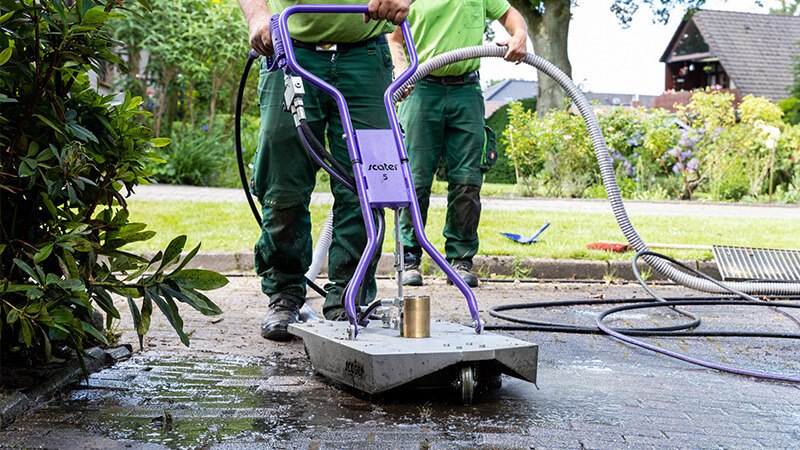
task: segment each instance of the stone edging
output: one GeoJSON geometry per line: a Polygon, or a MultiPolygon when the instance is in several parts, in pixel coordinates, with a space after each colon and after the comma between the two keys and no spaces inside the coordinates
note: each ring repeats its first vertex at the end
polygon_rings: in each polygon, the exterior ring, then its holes
{"type": "MultiPolygon", "coordinates": [[[[521,259],[511,256],[487,256],[479,255],[474,258],[474,273],[484,277],[499,276],[533,279],[585,279],[600,280],[606,279],[635,280],[630,260],[570,260],[548,259],[521,259]]],[[[197,254],[187,267],[207,269],[223,273],[235,272],[254,273],[253,252],[203,252],[197,254]]],[[[714,261],[684,260],[682,262],[720,280],[720,274],[714,261]]],[[[391,275],[394,271],[394,255],[390,253],[383,253],[377,269],[378,275],[391,275]]],[[[654,273],[648,278],[652,280],[663,281],[663,277],[654,273]]],[[[154,252],[145,252],[143,256],[151,258],[154,252]]],[[[321,269],[322,274],[327,270],[326,262],[321,269]]],[[[431,264],[432,268],[437,269],[436,264],[431,264]]],[[[640,264],[643,269],[647,266],[640,264]]],[[[429,268],[428,273],[433,273],[429,268]]]]}
{"type": "MultiPolygon", "coordinates": [[[[52,376],[39,385],[24,391],[16,390],[0,394],[0,429],[5,428],[29,411],[50,401],[57,395],[82,378],[83,374],[79,364],[76,360],[66,364],[66,365],[52,376]]],[[[97,347],[87,350],[89,357],[83,357],[87,370],[90,374],[112,365],[117,361],[131,355],[131,349],[125,346],[109,349],[104,349],[97,347]]]]}

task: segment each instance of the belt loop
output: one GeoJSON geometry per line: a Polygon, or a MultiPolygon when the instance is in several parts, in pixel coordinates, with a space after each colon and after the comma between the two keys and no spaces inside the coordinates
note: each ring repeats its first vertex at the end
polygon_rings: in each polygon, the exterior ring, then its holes
{"type": "Polygon", "coordinates": [[[374,37],[368,41],[366,46],[367,48],[367,54],[370,55],[375,55],[377,52],[377,41],[374,37]]]}

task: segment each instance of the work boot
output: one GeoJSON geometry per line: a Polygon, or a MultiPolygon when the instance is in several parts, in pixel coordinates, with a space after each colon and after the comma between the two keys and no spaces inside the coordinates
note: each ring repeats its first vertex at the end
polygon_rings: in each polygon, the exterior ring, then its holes
{"type": "MultiPolygon", "coordinates": [[[[478,278],[470,272],[470,267],[465,263],[457,263],[454,267],[457,273],[466,283],[470,287],[478,287],[478,278]]],[[[448,277],[447,284],[454,284],[448,277]]]]}
{"type": "Polygon", "coordinates": [[[295,338],[289,333],[287,329],[289,324],[298,322],[300,308],[295,301],[288,298],[281,298],[270,304],[268,311],[262,319],[261,330],[261,334],[264,338],[276,341],[289,341],[295,338]]]}
{"type": "Polygon", "coordinates": [[[403,280],[402,284],[405,286],[423,286],[423,280],[421,272],[419,268],[419,259],[409,253],[405,258],[405,265],[403,273],[403,280]]]}

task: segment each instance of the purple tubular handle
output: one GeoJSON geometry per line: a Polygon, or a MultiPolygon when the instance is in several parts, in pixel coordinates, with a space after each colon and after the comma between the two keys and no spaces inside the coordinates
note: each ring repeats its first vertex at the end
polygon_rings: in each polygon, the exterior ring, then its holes
{"type": "Polygon", "coordinates": [[[413,180],[408,163],[408,157],[391,95],[413,75],[418,66],[418,58],[408,22],[404,21],[401,26],[410,61],[408,69],[394,80],[384,94],[384,103],[393,132],[395,142],[401,153],[401,169],[408,184],[409,197],[413,199],[409,206],[415,231],[420,245],[445,273],[466,298],[472,319],[478,334],[482,331],[483,326],[479,315],[477,302],[474,293],[466,283],[431,243],[425,234],[421,213],[416,197],[413,180]]]}
{"type": "MultiPolygon", "coordinates": [[[[279,16],[271,18],[271,28],[278,66],[286,73],[293,72],[333,97],[337,104],[343,127],[351,161],[361,161],[361,153],[355,138],[355,133],[346,100],[340,91],[298,64],[291,41],[288,28],[288,17],[296,13],[368,13],[368,7],[364,5],[292,5],[285,9],[279,16]]],[[[477,333],[482,331],[482,323],[478,313],[478,308],[474,293],[429,241],[425,235],[418,203],[417,203],[407,155],[392,100],[392,93],[414,74],[418,66],[418,59],[408,23],[404,21],[401,26],[410,59],[409,68],[398,77],[387,89],[384,94],[384,103],[397,147],[400,151],[401,165],[411,198],[410,207],[414,225],[420,244],[455,284],[466,298],[477,333]]],[[[361,208],[367,235],[367,243],[351,280],[344,294],[344,304],[349,322],[354,329],[354,338],[358,333],[358,328],[355,298],[358,287],[364,279],[371,257],[377,245],[377,235],[372,208],[367,199],[365,180],[362,164],[355,162],[353,168],[361,208]]]]}

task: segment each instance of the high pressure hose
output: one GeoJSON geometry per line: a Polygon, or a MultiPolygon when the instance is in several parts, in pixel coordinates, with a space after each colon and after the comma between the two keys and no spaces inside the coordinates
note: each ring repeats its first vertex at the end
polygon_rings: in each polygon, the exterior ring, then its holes
{"type": "MultiPolygon", "coordinates": [[[[566,91],[577,107],[587,127],[595,152],[608,198],[618,225],[633,249],[638,252],[646,252],[650,250],[634,229],[626,212],[621,196],[610,156],[598,121],[587,99],[567,75],[550,62],[534,54],[528,53],[523,61],[554,79],[566,91]]],[[[423,63],[409,80],[398,88],[393,95],[393,100],[397,102],[406,88],[420,80],[435,70],[455,62],[482,57],[504,57],[507,48],[492,44],[482,46],[466,47],[441,54],[423,63]]],[[[670,280],[695,290],[712,293],[726,293],[730,291],[722,287],[717,283],[681,271],[660,259],[650,255],[646,255],[642,258],[655,270],[670,280]]],[[[727,287],[749,294],[766,295],[783,295],[800,294],[800,283],[770,282],[726,282],[727,287]]]]}

